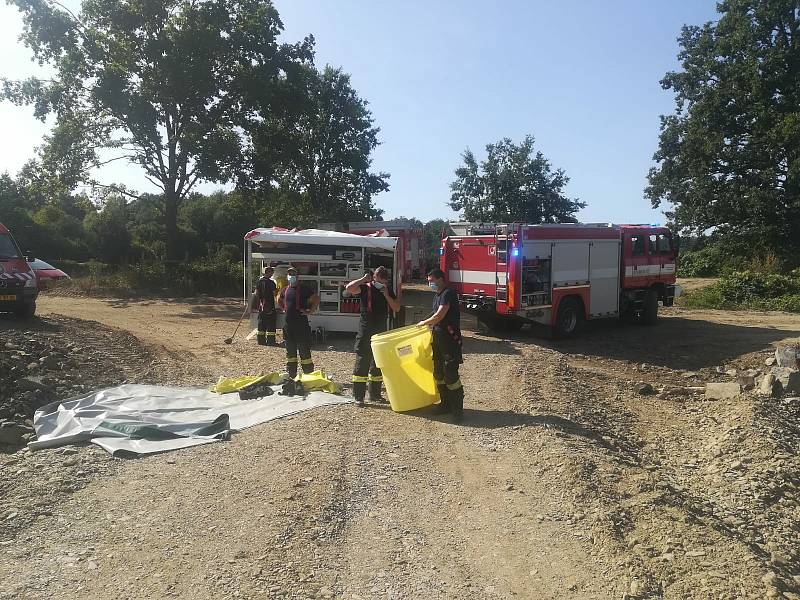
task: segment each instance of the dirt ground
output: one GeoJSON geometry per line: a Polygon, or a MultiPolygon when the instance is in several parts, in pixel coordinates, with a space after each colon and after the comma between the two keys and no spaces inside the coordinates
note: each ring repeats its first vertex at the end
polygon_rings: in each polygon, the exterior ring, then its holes
{"type": "MultiPolygon", "coordinates": [[[[465,420],[460,426],[427,414],[394,414],[383,405],[324,408],[249,429],[226,442],[133,460],[113,459],[94,446],[0,455],[3,483],[0,525],[0,598],[404,598],[669,599],[800,598],[800,464],[797,459],[800,413],[798,398],[762,399],[751,394],[731,401],[705,401],[700,391],[705,382],[730,380],[727,369],[761,368],[776,345],[800,340],[800,315],[689,310],[668,309],[654,329],[598,322],[574,340],[556,343],[521,333],[508,340],[465,331],[465,420]],[[653,395],[641,395],[642,383],[652,384],[653,395]]],[[[282,349],[262,348],[242,338],[224,346],[242,309],[236,302],[216,300],[110,300],[62,296],[42,296],[40,315],[79,319],[88,330],[111,328],[134,335],[153,360],[127,374],[134,381],[208,386],[221,375],[253,374],[283,369],[282,349]]],[[[352,338],[337,337],[314,349],[313,360],[338,382],[348,382],[352,367],[352,338]]]]}

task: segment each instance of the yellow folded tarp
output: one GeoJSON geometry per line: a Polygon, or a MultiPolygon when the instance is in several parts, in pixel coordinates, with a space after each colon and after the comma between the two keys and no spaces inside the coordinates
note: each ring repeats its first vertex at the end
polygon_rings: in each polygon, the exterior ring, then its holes
{"type": "MultiPolygon", "coordinates": [[[[235,392],[253,384],[266,383],[270,385],[278,385],[281,381],[281,375],[278,373],[269,373],[271,374],[258,376],[244,376],[233,378],[221,376],[216,384],[210,388],[211,391],[222,394],[235,392]]],[[[295,380],[301,382],[306,391],[322,391],[335,394],[340,393],[340,388],[326,376],[323,370],[316,370],[309,374],[301,373],[295,380]]]]}
{"type": "Polygon", "coordinates": [[[280,383],[281,377],[279,373],[270,373],[270,374],[258,376],[244,376],[232,378],[221,376],[216,384],[210,388],[210,391],[222,394],[238,391],[250,385],[260,383],[266,383],[273,385],[280,383]]]}
{"type": "Polygon", "coordinates": [[[337,394],[341,391],[339,387],[328,378],[326,376],[323,370],[317,370],[307,374],[304,373],[300,374],[296,380],[300,382],[307,391],[322,391],[334,394],[337,394]]]}

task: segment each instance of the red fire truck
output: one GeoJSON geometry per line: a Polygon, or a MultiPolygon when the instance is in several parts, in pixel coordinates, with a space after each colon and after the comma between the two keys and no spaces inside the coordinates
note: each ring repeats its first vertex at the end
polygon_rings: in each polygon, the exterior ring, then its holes
{"type": "Polygon", "coordinates": [[[489,328],[500,326],[514,328],[526,323],[536,323],[550,327],[554,335],[565,337],[574,334],[585,320],[628,316],[645,324],[653,324],[657,320],[658,304],[672,306],[676,292],[677,242],[667,228],[647,225],[585,224],[507,224],[489,225],[453,222],[451,229],[454,234],[443,239],[440,251],[442,269],[460,296],[463,311],[475,314],[482,325],[489,328]]]}

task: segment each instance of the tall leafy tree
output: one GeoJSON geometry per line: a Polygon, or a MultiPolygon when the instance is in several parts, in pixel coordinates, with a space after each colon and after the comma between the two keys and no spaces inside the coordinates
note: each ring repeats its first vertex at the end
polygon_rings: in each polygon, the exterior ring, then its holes
{"type": "Polygon", "coordinates": [[[423,235],[423,248],[425,261],[427,270],[439,266],[440,259],[439,250],[441,246],[441,241],[444,236],[448,235],[448,221],[441,219],[434,219],[424,224],[423,235]]]}
{"type": "Polygon", "coordinates": [[[295,194],[300,203],[292,202],[295,214],[292,218],[302,214],[307,226],[315,221],[342,221],[378,218],[382,212],[374,206],[374,195],[389,189],[388,174],[371,170],[373,152],[378,145],[379,128],[375,126],[367,101],[361,98],[351,84],[349,75],[331,66],[319,71],[309,66],[303,70],[302,76],[286,81],[279,97],[265,98],[272,110],[255,133],[249,172],[242,182],[245,187],[260,188],[274,187],[279,190],[278,199],[285,199],[295,194]]]}
{"type": "Polygon", "coordinates": [[[661,82],[663,88],[675,92],[676,108],[673,115],[662,116],[659,147],[653,158],[658,164],[650,170],[646,193],[655,208],[665,203],[673,208],[667,213],[685,233],[699,233],[713,228],[720,238],[745,240],[755,251],[776,251],[781,254],[800,249],[800,3],[796,0],[728,0],[718,3],[719,21],[701,26],[684,26],[679,38],[681,70],[667,73],[661,82]]]}
{"type": "Polygon", "coordinates": [[[587,205],[575,199],[566,198],[562,190],[570,180],[562,169],[553,170],[550,163],[541,152],[534,150],[534,138],[528,134],[520,145],[507,138],[486,146],[487,158],[480,163],[468,148],[463,154],[463,164],[455,170],[456,178],[451,184],[451,197],[449,205],[453,210],[460,211],[467,221],[546,223],[576,222],[575,213],[587,205]]]}
{"type": "Polygon", "coordinates": [[[146,177],[162,191],[167,258],[177,257],[177,208],[200,180],[221,182],[231,179],[242,157],[243,133],[263,118],[254,107],[263,110],[272,88],[289,77],[299,64],[312,59],[313,38],[296,44],[277,43],[283,27],[275,7],[267,0],[84,0],[79,14],[73,14],[53,0],[10,0],[21,12],[24,24],[23,40],[38,61],[49,64],[55,72],[51,80],[4,81],[4,96],[16,102],[33,104],[40,119],[54,112],[57,122],[43,157],[58,165],[66,181],[87,181],[93,168],[111,160],[126,160],[143,168],[146,177]]]}
{"type": "Polygon", "coordinates": [[[130,256],[132,241],[132,236],[128,226],[130,221],[129,212],[129,206],[124,196],[118,195],[110,195],[105,201],[101,210],[89,213],[85,218],[83,225],[88,237],[93,256],[104,262],[112,264],[119,264],[130,256]]]}

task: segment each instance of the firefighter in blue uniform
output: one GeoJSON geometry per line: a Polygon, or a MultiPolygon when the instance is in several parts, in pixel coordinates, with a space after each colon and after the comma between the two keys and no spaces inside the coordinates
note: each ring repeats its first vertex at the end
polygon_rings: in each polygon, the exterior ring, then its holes
{"type": "Polygon", "coordinates": [[[400,309],[400,304],[391,288],[387,269],[381,265],[372,273],[368,271],[364,276],[349,283],[345,289],[348,294],[360,297],[360,321],[354,349],[356,354],[356,360],[353,372],[353,394],[358,406],[363,407],[368,383],[370,400],[376,402],[380,400],[383,379],[381,371],[375,364],[371,346],[371,336],[387,331],[389,310],[397,313],[400,309]]]}
{"type": "Polygon", "coordinates": [[[428,326],[432,328],[434,375],[441,401],[439,408],[440,412],[451,412],[455,421],[460,421],[463,416],[464,389],[459,375],[459,367],[463,362],[460,323],[460,311],[458,294],[446,284],[444,271],[437,268],[430,271],[427,278],[430,286],[436,292],[433,301],[433,313],[429,318],[419,322],[419,326],[428,326]]]}
{"type": "Polygon", "coordinates": [[[276,289],[276,284],[271,278],[274,272],[273,267],[265,267],[263,276],[258,279],[256,286],[256,293],[258,301],[258,320],[257,341],[259,345],[263,345],[272,346],[276,345],[276,321],[277,317],[275,299],[276,289]]]}
{"type": "Polygon", "coordinates": [[[319,296],[301,285],[296,268],[289,268],[287,272],[288,286],[283,289],[279,301],[280,307],[285,313],[285,323],[283,332],[287,358],[287,371],[290,377],[294,379],[297,375],[299,362],[304,373],[311,373],[314,369],[310,348],[311,344],[311,331],[308,319],[308,315],[316,311],[319,305],[319,296]]]}

